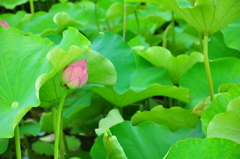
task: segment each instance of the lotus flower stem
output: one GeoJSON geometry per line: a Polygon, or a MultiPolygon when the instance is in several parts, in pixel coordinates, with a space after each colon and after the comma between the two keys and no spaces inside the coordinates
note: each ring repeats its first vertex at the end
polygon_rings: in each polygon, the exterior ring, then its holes
{"type": "Polygon", "coordinates": [[[58,159],[59,152],[59,148],[60,134],[60,130],[62,122],[62,112],[65,99],[68,93],[68,89],[66,89],[68,88],[64,89],[62,96],[60,100],[59,105],[57,111],[57,116],[55,130],[55,136],[54,151],[54,159],[58,159]]]}
{"type": "Polygon", "coordinates": [[[19,126],[18,124],[15,128],[14,135],[15,135],[14,139],[15,137],[15,142],[16,156],[17,159],[21,159],[21,152],[20,137],[19,130],[19,126]]]}
{"type": "MultiPolygon", "coordinates": [[[[64,134],[63,129],[63,122],[61,122],[60,129],[60,159],[65,159],[64,155],[65,149],[64,147],[65,143],[64,145],[63,134],[64,134]]],[[[63,115],[61,115],[61,121],[63,121],[63,115]]]]}
{"type": "Polygon", "coordinates": [[[203,47],[204,57],[204,61],[206,73],[207,77],[209,90],[210,94],[210,96],[211,102],[214,98],[214,90],[212,80],[210,67],[209,63],[208,54],[208,34],[205,34],[204,37],[204,43],[203,47]]]}

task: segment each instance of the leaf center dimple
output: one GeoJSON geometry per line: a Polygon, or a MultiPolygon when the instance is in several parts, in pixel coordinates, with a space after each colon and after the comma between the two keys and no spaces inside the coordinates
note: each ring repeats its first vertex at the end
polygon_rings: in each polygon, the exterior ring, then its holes
{"type": "Polygon", "coordinates": [[[12,103],[11,107],[13,108],[17,108],[19,104],[19,102],[16,102],[16,101],[12,103]]]}

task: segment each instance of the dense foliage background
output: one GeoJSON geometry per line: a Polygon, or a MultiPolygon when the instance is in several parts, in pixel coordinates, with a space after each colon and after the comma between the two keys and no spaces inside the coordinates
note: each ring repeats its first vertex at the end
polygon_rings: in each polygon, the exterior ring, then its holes
{"type": "Polygon", "coordinates": [[[64,103],[61,127],[62,132],[60,136],[60,158],[104,159],[108,157],[115,159],[121,158],[119,154],[113,154],[103,143],[105,129],[110,128],[112,134],[116,136],[128,159],[145,158],[143,159],[182,158],[204,159],[209,158],[240,158],[240,122],[239,118],[240,108],[240,58],[240,0],[135,0],[76,0],[72,1],[64,0],[0,0],[0,20],[6,21],[10,28],[5,28],[0,25],[0,141],[0,158],[19,158],[18,153],[24,158],[36,159],[41,158],[54,158],[54,134],[56,130],[56,115],[59,110],[59,103],[64,90],[62,78],[62,70],[66,65],[79,60],[87,59],[88,72],[89,76],[88,83],[83,87],[70,92],[64,103]],[[16,134],[20,134],[21,153],[17,152],[18,138],[16,134]]]}

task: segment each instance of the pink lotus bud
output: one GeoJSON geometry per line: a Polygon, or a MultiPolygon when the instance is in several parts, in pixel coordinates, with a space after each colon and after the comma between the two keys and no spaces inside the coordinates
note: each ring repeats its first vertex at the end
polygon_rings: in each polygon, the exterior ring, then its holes
{"type": "Polygon", "coordinates": [[[68,88],[75,89],[83,87],[87,82],[88,78],[88,74],[86,62],[86,59],[79,61],[77,61],[65,67],[62,73],[62,78],[68,88]]]}
{"type": "Polygon", "coordinates": [[[4,20],[3,19],[0,21],[0,25],[1,25],[5,28],[10,28],[9,24],[4,20]]]}

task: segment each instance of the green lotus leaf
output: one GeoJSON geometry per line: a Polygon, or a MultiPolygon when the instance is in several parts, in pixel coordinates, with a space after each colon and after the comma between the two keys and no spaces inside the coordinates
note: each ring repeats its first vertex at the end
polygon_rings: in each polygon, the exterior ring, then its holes
{"type": "Polygon", "coordinates": [[[4,19],[11,27],[17,27],[18,25],[22,20],[26,14],[26,12],[24,11],[18,11],[14,14],[8,13],[2,14],[0,15],[0,19],[4,19]]]}
{"type": "MultiPolygon", "coordinates": [[[[190,96],[191,100],[191,104],[185,105],[185,108],[193,108],[195,105],[209,96],[209,92],[207,80],[206,75],[205,67],[203,63],[197,63],[185,74],[183,76],[180,81],[179,85],[184,88],[188,88],[191,93],[190,96]],[[195,87],[197,83],[198,87],[195,87]]],[[[223,84],[230,83],[231,83],[235,84],[240,83],[240,76],[238,68],[240,67],[240,60],[236,58],[230,57],[228,58],[219,59],[212,61],[210,61],[210,65],[214,90],[215,93],[219,92],[218,91],[218,87],[223,84]],[[220,71],[221,73],[218,72],[220,71]]]]}
{"type": "Polygon", "coordinates": [[[186,158],[203,159],[212,158],[216,159],[219,158],[230,158],[235,159],[239,158],[240,154],[240,145],[233,141],[227,139],[215,138],[207,138],[205,139],[189,139],[181,141],[179,141],[174,145],[171,147],[168,153],[164,158],[165,159],[181,159],[186,158]]]}
{"type": "Polygon", "coordinates": [[[37,136],[40,131],[40,124],[38,123],[34,123],[28,122],[30,123],[25,123],[24,125],[20,126],[19,130],[20,134],[20,135],[29,134],[34,135],[32,136],[37,136]]]}
{"type": "Polygon", "coordinates": [[[25,3],[29,1],[27,0],[1,0],[0,3],[0,5],[4,6],[6,9],[13,9],[17,6],[25,3]]]}
{"type": "Polygon", "coordinates": [[[200,53],[195,52],[190,54],[190,56],[185,55],[183,54],[176,57],[172,56],[169,50],[166,49],[162,47],[155,46],[150,48],[145,51],[141,51],[137,53],[147,60],[155,66],[157,67],[161,67],[165,68],[168,72],[168,75],[172,82],[176,84],[178,83],[180,79],[195,63],[204,61],[203,60],[203,55],[200,53]]]}
{"type": "Polygon", "coordinates": [[[88,16],[87,12],[85,12],[84,8],[79,5],[75,5],[72,3],[66,3],[64,4],[60,3],[52,6],[48,13],[41,11],[35,13],[35,14],[30,17],[29,21],[22,22],[18,27],[21,30],[25,33],[31,33],[37,35],[42,35],[42,36],[50,34],[58,34],[62,32],[65,28],[74,24],[74,26],[79,28],[81,26],[87,24],[88,20],[88,16]]]}
{"type": "Polygon", "coordinates": [[[129,87],[133,76],[135,75],[136,69],[135,59],[131,49],[123,40],[121,36],[108,32],[104,32],[106,33],[102,33],[93,41],[92,46],[92,50],[99,52],[102,56],[109,59],[113,64],[116,70],[117,74],[117,80],[116,85],[114,89],[119,93],[123,93],[126,92],[129,87]]]}
{"type": "MultiPolygon", "coordinates": [[[[193,108],[192,113],[193,114],[197,115],[197,116],[201,117],[203,114],[207,109],[211,103],[211,100],[209,95],[208,97],[203,100],[200,102],[193,108]]],[[[218,94],[214,94],[214,98],[215,98],[221,94],[219,92],[218,94]]]]}
{"type": "Polygon", "coordinates": [[[14,129],[21,119],[31,108],[40,104],[39,97],[39,90],[42,85],[56,73],[71,61],[78,56],[89,49],[89,41],[84,41],[85,37],[80,34],[77,29],[71,28],[63,33],[63,40],[57,47],[50,41],[34,35],[24,36],[20,30],[13,28],[6,29],[0,26],[0,32],[2,41],[0,45],[0,65],[2,66],[2,70],[0,74],[0,110],[1,108],[0,115],[2,120],[0,122],[0,129],[4,129],[4,131],[0,131],[0,137],[5,138],[13,137],[14,129]],[[81,41],[81,49],[76,46],[70,46],[80,41],[81,41]],[[67,53],[70,49],[72,53],[67,53]],[[72,33],[75,35],[73,39],[72,33]],[[72,51],[76,49],[76,52],[72,51]],[[64,41],[69,41],[65,43],[64,41]]]}
{"type": "Polygon", "coordinates": [[[226,83],[228,84],[223,84],[219,86],[218,91],[220,93],[228,92],[228,91],[231,87],[235,85],[236,84],[230,83],[226,83]]]}
{"type": "Polygon", "coordinates": [[[223,37],[223,36],[220,31],[219,33],[217,33],[214,37],[213,36],[209,42],[208,48],[209,52],[209,59],[213,60],[216,59],[228,57],[233,57],[240,58],[240,53],[239,51],[228,47],[225,42],[226,41],[223,37]]]}
{"type": "Polygon", "coordinates": [[[201,0],[190,1],[186,0],[125,0],[125,2],[150,2],[162,4],[178,14],[182,17],[191,25],[196,28],[199,32],[207,34],[212,34],[218,31],[230,23],[239,18],[240,18],[240,0],[227,0],[229,1],[221,0],[207,0],[209,1],[201,0]]]}
{"type": "Polygon", "coordinates": [[[70,150],[77,150],[75,149],[79,148],[80,144],[81,146],[81,141],[77,138],[74,136],[66,136],[66,142],[69,149],[70,150]]]}
{"type": "Polygon", "coordinates": [[[35,152],[39,154],[49,155],[53,155],[54,153],[54,149],[52,145],[50,144],[52,143],[49,143],[41,141],[37,141],[33,143],[32,146],[32,150],[35,152]]]}
{"type": "MultiPolygon", "coordinates": [[[[40,126],[41,132],[46,132],[50,133],[54,132],[54,126],[55,128],[54,121],[56,118],[56,111],[55,113],[55,117],[52,112],[48,112],[48,113],[43,114],[40,119],[40,126]]],[[[63,118],[63,128],[66,128],[68,126],[69,122],[66,118],[63,118]]]]}
{"type": "Polygon", "coordinates": [[[231,48],[236,49],[239,51],[240,51],[240,47],[238,42],[240,41],[240,32],[238,28],[240,27],[240,19],[238,19],[233,22],[229,24],[224,28],[221,30],[223,34],[224,38],[224,40],[227,46],[231,48]]]}
{"type": "Polygon", "coordinates": [[[67,108],[64,109],[63,116],[68,119],[70,120],[74,120],[73,116],[74,117],[78,116],[80,114],[79,112],[83,109],[91,105],[91,99],[93,95],[92,91],[88,89],[86,90],[81,89],[77,90],[71,94],[70,99],[72,101],[68,102],[68,97],[65,103],[69,103],[67,108]]]}
{"type": "MultiPolygon", "coordinates": [[[[167,127],[163,125],[159,125],[153,122],[146,122],[141,124],[137,126],[132,126],[130,121],[125,121],[110,128],[112,134],[116,136],[126,155],[128,159],[135,159],[139,158],[150,159],[161,159],[164,157],[171,145],[175,144],[179,140],[183,140],[187,138],[202,137],[201,134],[198,133],[199,129],[181,128],[176,132],[171,132],[167,127]]],[[[93,146],[90,153],[93,159],[106,159],[106,154],[103,143],[103,135],[101,135],[93,146]]]]}
{"type": "Polygon", "coordinates": [[[107,16],[106,19],[110,19],[119,17],[123,17],[124,10],[124,6],[120,3],[118,2],[116,2],[112,4],[107,11],[106,16],[107,16]]]}
{"type": "Polygon", "coordinates": [[[94,91],[113,104],[118,106],[123,107],[133,103],[152,96],[165,96],[181,100],[185,102],[190,102],[188,89],[183,88],[179,88],[175,86],[174,87],[172,83],[167,77],[167,72],[164,68],[154,67],[140,56],[139,55],[135,53],[135,56],[137,64],[137,73],[132,80],[131,85],[131,87],[124,93],[119,93],[112,87],[107,87],[95,86],[91,88],[94,91]]]}
{"type": "Polygon", "coordinates": [[[0,138],[0,154],[4,153],[7,149],[8,147],[9,139],[7,138],[0,138]]]}
{"type": "Polygon", "coordinates": [[[199,118],[195,115],[191,114],[191,110],[184,109],[180,107],[173,107],[169,109],[167,109],[162,106],[157,106],[155,107],[149,111],[142,111],[144,112],[138,111],[138,112],[132,116],[131,121],[134,126],[146,121],[152,121],[158,124],[165,125],[172,131],[177,131],[179,128],[184,127],[195,128],[199,122],[199,118]]]}
{"type": "Polygon", "coordinates": [[[105,130],[115,125],[124,121],[124,120],[119,112],[119,110],[117,109],[111,109],[113,110],[109,111],[108,115],[104,118],[99,121],[99,127],[96,129],[95,130],[96,134],[99,136],[105,132],[105,130]]]}
{"type": "Polygon", "coordinates": [[[209,124],[215,116],[216,115],[220,113],[225,113],[227,110],[227,106],[229,105],[230,101],[239,96],[240,96],[240,84],[238,84],[236,85],[231,87],[226,95],[226,93],[224,93],[220,95],[215,99],[212,101],[209,107],[204,113],[201,118],[202,124],[202,128],[205,134],[207,133],[208,126],[209,124]]]}
{"type": "Polygon", "coordinates": [[[229,105],[228,103],[227,112],[225,113],[221,113],[214,116],[214,117],[209,124],[207,130],[207,136],[208,138],[215,137],[230,139],[238,143],[240,143],[240,134],[239,136],[240,128],[240,120],[239,118],[240,114],[240,110],[239,106],[240,102],[240,97],[237,97],[230,101],[229,105]]]}
{"type": "MultiPolygon", "coordinates": [[[[139,17],[138,20],[140,25],[138,27],[138,23],[136,23],[136,19],[134,19],[128,20],[126,28],[128,29],[126,30],[132,31],[134,33],[138,35],[140,34],[145,36],[146,37],[152,37],[149,35],[151,35],[161,26],[166,22],[165,18],[163,18],[163,17],[150,14],[151,15],[147,15],[144,17],[139,17]]],[[[119,30],[122,29],[122,24],[120,27],[119,25],[119,30]]]]}
{"type": "MultiPolygon", "coordinates": [[[[116,2],[112,4],[108,9],[106,15],[106,19],[110,19],[119,17],[123,17],[124,13],[124,8],[123,4],[119,3],[120,2],[116,2]]],[[[126,4],[126,12],[127,10],[126,15],[128,15],[134,13],[135,9],[135,7],[134,6],[130,4],[126,4]]]]}
{"type": "MultiPolygon", "coordinates": [[[[91,101],[89,101],[90,99],[85,100],[81,98],[79,101],[81,100],[85,102],[85,103],[82,104],[79,102],[75,104],[75,110],[68,112],[72,112],[68,114],[71,116],[68,116],[67,109],[64,113],[65,116],[70,120],[72,125],[76,125],[79,127],[81,127],[87,124],[88,121],[93,119],[96,117],[102,117],[102,113],[107,109],[112,109],[112,104],[110,107],[110,104],[105,100],[103,98],[96,94],[93,94],[91,97],[91,101]]],[[[95,127],[91,127],[92,130],[90,131],[94,131],[95,127]]]]}

